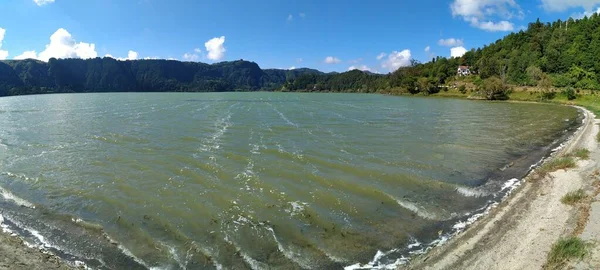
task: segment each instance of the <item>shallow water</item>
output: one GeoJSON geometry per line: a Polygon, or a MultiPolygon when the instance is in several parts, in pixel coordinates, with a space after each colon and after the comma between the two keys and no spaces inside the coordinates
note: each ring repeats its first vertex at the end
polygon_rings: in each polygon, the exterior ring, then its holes
{"type": "Polygon", "coordinates": [[[71,94],[0,98],[0,193],[0,214],[5,218],[4,227],[20,234],[30,242],[54,251],[71,260],[80,260],[95,268],[159,268],[310,269],[339,268],[356,263],[370,263],[378,251],[386,252],[374,264],[393,263],[424,243],[435,241],[440,232],[465,219],[496,198],[507,180],[521,176],[579,121],[577,109],[550,105],[479,102],[462,100],[413,98],[349,94],[230,93],[197,94],[171,93],[133,94],[71,94]]]}

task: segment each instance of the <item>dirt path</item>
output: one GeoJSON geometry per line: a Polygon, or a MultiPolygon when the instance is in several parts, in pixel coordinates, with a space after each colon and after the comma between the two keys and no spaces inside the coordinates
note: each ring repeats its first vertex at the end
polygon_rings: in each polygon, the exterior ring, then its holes
{"type": "Polygon", "coordinates": [[[560,156],[579,148],[586,148],[592,152],[589,160],[578,161],[577,168],[566,171],[560,170],[543,179],[533,181],[529,179],[523,182],[522,186],[488,215],[477,222],[471,227],[445,245],[434,249],[425,255],[416,259],[409,265],[403,268],[412,269],[537,269],[542,268],[553,243],[562,237],[573,233],[578,219],[578,209],[561,203],[560,200],[566,193],[590,186],[592,181],[590,177],[599,168],[600,152],[596,138],[598,128],[592,113],[584,109],[586,116],[583,126],[556,156],[560,156]]]}

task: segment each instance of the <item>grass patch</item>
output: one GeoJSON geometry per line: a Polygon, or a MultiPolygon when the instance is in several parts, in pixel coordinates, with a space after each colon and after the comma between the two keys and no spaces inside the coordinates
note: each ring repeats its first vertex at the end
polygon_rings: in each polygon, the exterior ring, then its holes
{"type": "Polygon", "coordinates": [[[587,249],[588,245],[584,241],[577,237],[570,237],[561,239],[553,245],[551,250],[548,256],[547,262],[544,268],[547,269],[560,269],[564,268],[565,264],[571,259],[580,259],[584,257],[587,253],[587,249]]]}
{"type": "Polygon", "coordinates": [[[546,176],[550,173],[558,170],[572,168],[576,167],[576,164],[573,158],[566,156],[568,157],[564,157],[556,158],[544,164],[536,170],[536,173],[538,177],[543,178],[546,176]]]}
{"type": "Polygon", "coordinates": [[[583,189],[577,189],[579,190],[569,192],[561,198],[561,202],[564,204],[571,205],[573,205],[585,199],[586,197],[586,195],[583,189]]]}
{"type": "Polygon", "coordinates": [[[598,132],[596,137],[598,142],[600,142],[600,132],[598,132]]]}
{"type": "Polygon", "coordinates": [[[571,156],[584,160],[589,159],[590,152],[589,150],[584,148],[580,148],[571,153],[571,156]]]}

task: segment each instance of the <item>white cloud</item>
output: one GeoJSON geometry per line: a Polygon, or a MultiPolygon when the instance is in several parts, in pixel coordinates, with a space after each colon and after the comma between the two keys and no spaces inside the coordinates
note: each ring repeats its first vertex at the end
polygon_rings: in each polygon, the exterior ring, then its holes
{"type": "Polygon", "coordinates": [[[130,50],[128,51],[128,55],[126,59],[124,60],[136,60],[138,57],[138,53],[134,51],[130,50]]]}
{"type": "Polygon", "coordinates": [[[387,54],[382,52],[382,53],[379,54],[376,58],[377,60],[381,60],[382,59],[386,56],[387,56],[387,54]]]}
{"type": "Polygon", "coordinates": [[[341,60],[339,58],[331,56],[329,56],[325,58],[324,61],[327,64],[337,64],[341,62],[341,60]]]}
{"type": "Polygon", "coordinates": [[[185,53],[182,58],[183,59],[187,61],[197,61],[199,58],[200,57],[196,54],[190,53],[185,53]]]}
{"type": "Polygon", "coordinates": [[[33,0],[38,6],[42,6],[48,4],[53,3],[56,1],[54,0],[33,0]]]}
{"type": "Polygon", "coordinates": [[[470,23],[474,27],[488,31],[512,31],[514,28],[514,24],[507,20],[514,18],[523,18],[524,14],[519,5],[513,0],[454,0],[454,2],[450,5],[453,16],[461,16],[465,21],[470,23]],[[496,22],[492,19],[501,19],[500,21],[496,22]]]}
{"type": "Polygon", "coordinates": [[[6,30],[2,28],[0,28],[0,60],[5,60],[8,56],[8,51],[2,50],[1,51],[2,45],[2,44],[5,34],[6,30]]]}
{"type": "Polygon", "coordinates": [[[225,35],[220,37],[216,37],[211,39],[205,43],[205,47],[207,52],[208,52],[207,56],[210,60],[217,61],[215,60],[220,60],[224,57],[226,50],[224,46],[225,39],[225,35]]]}
{"type": "Polygon", "coordinates": [[[297,58],[296,61],[298,63],[302,63],[303,61],[303,59],[301,58],[297,58]]]}
{"type": "Polygon", "coordinates": [[[464,47],[460,46],[459,47],[455,47],[451,48],[451,57],[462,57],[467,51],[464,47]]]}
{"type": "Polygon", "coordinates": [[[362,65],[356,66],[353,65],[348,68],[348,71],[354,70],[369,71],[370,71],[370,67],[369,69],[366,65],[362,65]]]}
{"type": "Polygon", "coordinates": [[[464,43],[462,39],[449,38],[447,39],[441,39],[438,41],[438,45],[442,46],[451,47],[456,46],[460,46],[464,45],[464,43]]]}
{"type": "Polygon", "coordinates": [[[429,52],[431,48],[429,47],[431,46],[426,46],[428,47],[425,47],[424,51],[427,52],[429,52]]]}
{"type": "Polygon", "coordinates": [[[381,65],[384,69],[388,69],[391,73],[401,67],[403,67],[410,66],[412,58],[411,57],[411,51],[407,49],[400,52],[396,51],[394,51],[388,55],[387,59],[384,60],[381,64],[381,65]]]}
{"type": "Polygon", "coordinates": [[[37,59],[37,55],[36,51],[26,51],[19,55],[14,57],[15,60],[34,59],[37,59]]]}
{"type": "Polygon", "coordinates": [[[185,53],[182,58],[183,60],[188,61],[194,61],[194,62],[199,60],[202,55],[202,50],[199,48],[195,48],[193,53],[185,53]]]}
{"type": "Polygon", "coordinates": [[[294,66],[292,66],[287,69],[289,70],[293,70],[297,68],[294,66]]]}
{"type": "Polygon", "coordinates": [[[483,30],[490,31],[490,32],[505,31],[510,31],[514,30],[514,24],[510,22],[506,21],[501,21],[497,22],[487,21],[483,22],[479,21],[480,20],[476,18],[472,18],[471,21],[471,25],[472,25],[483,30]]]}
{"type": "Polygon", "coordinates": [[[145,57],[142,59],[147,60],[154,60],[161,59],[159,57],[155,56],[151,57],[145,57]]]}
{"type": "Polygon", "coordinates": [[[294,19],[292,14],[289,14],[287,18],[288,23],[289,22],[294,20],[292,19],[294,19]]]}
{"type": "MultiPolygon", "coordinates": [[[[105,54],[104,57],[109,57],[120,61],[133,60],[137,60],[138,58],[138,53],[134,51],[130,50],[129,50],[126,58],[118,57],[114,57],[113,55],[109,54],[105,54]]],[[[143,59],[150,59],[147,57],[143,59]]],[[[157,59],[156,57],[155,59],[157,59]]]]}
{"type": "Polygon", "coordinates": [[[576,13],[571,16],[572,18],[577,19],[581,19],[587,16],[587,17],[591,17],[594,13],[600,14],[600,6],[596,11],[592,11],[592,12],[587,11],[580,13],[576,13]]]}
{"type": "Polygon", "coordinates": [[[60,27],[55,33],[51,35],[50,39],[50,43],[47,45],[45,50],[39,53],[38,59],[43,61],[47,61],[51,58],[80,58],[84,59],[93,58],[97,57],[97,53],[95,50],[95,44],[93,44],[82,42],[77,43],[68,31],[60,27]]]}
{"type": "Polygon", "coordinates": [[[578,7],[584,8],[586,12],[591,12],[595,6],[600,5],[600,0],[541,0],[543,8],[547,11],[559,12],[567,10],[571,8],[580,8],[578,7]]]}

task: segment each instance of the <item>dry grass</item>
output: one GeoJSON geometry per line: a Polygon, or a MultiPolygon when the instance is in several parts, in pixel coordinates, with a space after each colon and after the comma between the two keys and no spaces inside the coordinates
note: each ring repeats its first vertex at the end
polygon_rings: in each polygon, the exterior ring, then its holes
{"type": "Polygon", "coordinates": [[[590,153],[590,151],[589,150],[584,148],[580,148],[571,153],[570,156],[572,156],[580,159],[585,160],[589,159],[590,153]]]}
{"type": "Polygon", "coordinates": [[[558,170],[572,168],[576,167],[576,164],[573,158],[568,156],[564,156],[566,157],[559,157],[555,158],[550,161],[545,163],[535,171],[537,177],[535,177],[540,179],[545,177],[550,173],[558,170]]]}
{"type": "Polygon", "coordinates": [[[561,198],[561,202],[564,204],[570,205],[574,205],[586,199],[587,197],[583,189],[577,189],[579,190],[569,192],[561,198]]]}

